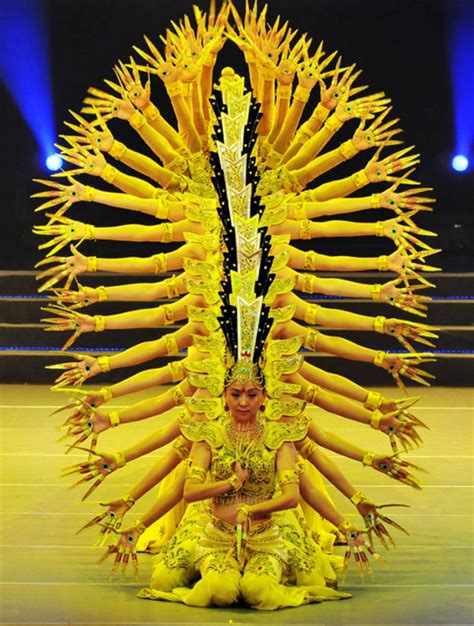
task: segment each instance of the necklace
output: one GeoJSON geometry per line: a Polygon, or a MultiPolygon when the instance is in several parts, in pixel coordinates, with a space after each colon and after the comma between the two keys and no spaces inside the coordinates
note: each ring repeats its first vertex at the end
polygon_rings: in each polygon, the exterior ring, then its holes
{"type": "Polygon", "coordinates": [[[228,440],[231,445],[235,459],[239,462],[244,469],[248,464],[252,450],[256,444],[260,441],[264,430],[264,421],[257,418],[256,424],[249,428],[236,428],[229,415],[227,417],[225,427],[228,440]]]}

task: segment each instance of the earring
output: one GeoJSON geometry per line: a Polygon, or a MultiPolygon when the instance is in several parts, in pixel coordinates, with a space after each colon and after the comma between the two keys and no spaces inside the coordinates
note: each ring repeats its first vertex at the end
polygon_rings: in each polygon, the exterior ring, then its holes
{"type": "Polygon", "coordinates": [[[229,407],[227,403],[224,405],[224,409],[227,413],[229,411],[229,407]]]}
{"type": "Polygon", "coordinates": [[[260,411],[263,412],[265,411],[265,406],[263,403],[260,407],[260,411]]]}

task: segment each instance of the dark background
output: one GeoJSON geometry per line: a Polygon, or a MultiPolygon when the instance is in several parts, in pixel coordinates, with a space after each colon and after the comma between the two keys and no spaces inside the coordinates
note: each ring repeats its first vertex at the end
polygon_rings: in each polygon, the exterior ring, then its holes
{"type": "MultiPolygon", "coordinates": [[[[449,166],[454,144],[451,83],[449,67],[447,28],[449,12],[472,3],[440,0],[296,0],[292,1],[271,0],[269,14],[272,23],[279,13],[295,28],[312,35],[316,43],[324,39],[326,51],[339,50],[345,63],[355,63],[364,70],[363,83],[370,85],[371,91],[384,90],[393,100],[395,115],[401,117],[405,142],[416,145],[423,159],[416,176],[425,185],[433,186],[438,201],[435,213],[416,216],[419,224],[440,232],[439,240],[445,251],[434,261],[448,271],[470,271],[472,267],[473,241],[473,175],[453,173],[449,166]]],[[[54,107],[58,134],[65,131],[61,121],[68,118],[67,108],[78,111],[88,86],[101,86],[102,78],[113,78],[112,67],[118,58],[127,59],[133,44],[141,45],[144,32],[156,43],[171,20],[192,12],[192,1],[162,2],[155,0],[43,0],[50,30],[54,107]]],[[[0,269],[30,269],[39,257],[30,229],[34,221],[41,223],[44,219],[33,214],[35,203],[27,196],[39,188],[30,182],[33,177],[46,177],[35,140],[12,99],[2,85],[1,103],[2,147],[0,154],[1,199],[0,226],[2,237],[0,269]]],[[[115,224],[125,220],[124,212],[88,205],[74,208],[70,216],[98,224],[115,224]]],[[[242,66],[242,54],[229,42],[225,47],[220,65],[231,64],[238,70],[242,66]]],[[[121,243],[95,246],[95,254],[121,256],[128,254],[121,243]]],[[[165,115],[168,109],[163,86],[155,81],[152,86],[152,98],[165,115]]],[[[379,241],[367,238],[355,243],[354,252],[378,252],[379,241]]],[[[123,122],[115,121],[110,127],[119,139],[124,139],[123,122]]],[[[330,252],[338,248],[338,242],[323,242],[319,248],[330,252]]],[[[237,0],[236,5],[242,9],[244,2],[237,0]]],[[[88,183],[101,186],[95,178],[88,183]]]]}

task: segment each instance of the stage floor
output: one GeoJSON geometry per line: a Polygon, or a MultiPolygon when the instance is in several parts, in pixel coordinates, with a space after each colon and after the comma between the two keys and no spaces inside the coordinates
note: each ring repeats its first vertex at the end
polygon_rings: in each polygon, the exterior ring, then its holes
{"type": "MultiPolygon", "coordinates": [[[[140,582],[108,581],[109,565],[95,566],[101,553],[90,549],[95,536],[91,531],[76,536],[75,531],[98,512],[97,504],[79,501],[84,489],[67,490],[71,480],[59,478],[60,468],[82,460],[85,455],[77,453],[64,457],[57,427],[67,414],[49,415],[65,399],[64,394],[52,394],[45,386],[0,386],[1,478],[2,624],[174,624],[240,624],[385,625],[474,624],[473,601],[473,394],[471,389],[437,388],[425,390],[416,414],[430,425],[431,431],[422,432],[426,445],[408,455],[409,459],[430,471],[423,478],[426,486],[423,492],[414,491],[350,460],[340,460],[340,466],[367,495],[378,502],[403,502],[412,506],[390,514],[412,533],[408,536],[395,532],[398,549],[384,554],[388,567],[374,563],[375,581],[363,584],[358,581],[355,569],[351,569],[343,589],[354,594],[352,600],[310,605],[269,614],[245,609],[198,609],[175,604],[138,600],[134,594],[148,582],[152,557],[140,555],[140,582]]],[[[313,413],[325,427],[370,449],[388,452],[388,443],[381,434],[315,409],[313,413]]],[[[138,460],[111,476],[90,499],[101,500],[120,496],[146,469],[150,461],[138,460]]],[[[121,427],[105,433],[99,440],[99,449],[116,451],[162,424],[163,420],[154,419],[141,424],[121,427]]],[[[350,506],[331,491],[342,512],[352,512],[350,506]]],[[[152,495],[129,517],[131,522],[151,501],[152,495]]],[[[411,389],[410,396],[420,390],[411,389]]]]}

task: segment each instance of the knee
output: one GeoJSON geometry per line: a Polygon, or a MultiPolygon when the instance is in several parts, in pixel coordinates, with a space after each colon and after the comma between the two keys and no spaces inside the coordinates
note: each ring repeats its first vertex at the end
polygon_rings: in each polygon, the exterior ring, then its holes
{"type": "Polygon", "coordinates": [[[244,573],[241,579],[240,586],[242,597],[249,606],[256,608],[266,606],[267,600],[271,600],[273,593],[274,585],[275,581],[273,577],[268,575],[259,575],[252,573],[244,573]]]}
{"type": "Polygon", "coordinates": [[[214,571],[208,571],[204,576],[203,581],[206,585],[211,604],[217,606],[228,606],[237,602],[240,591],[240,572],[236,571],[228,571],[221,573],[214,571]]]}
{"type": "Polygon", "coordinates": [[[154,567],[151,578],[150,587],[159,591],[168,592],[172,591],[174,588],[186,585],[188,576],[187,573],[187,569],[183,568],[169,568],[162,562],[160,562],[154,567]]]}

